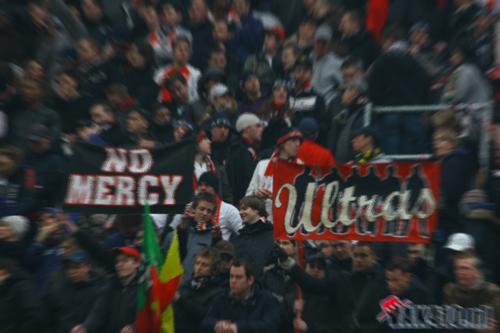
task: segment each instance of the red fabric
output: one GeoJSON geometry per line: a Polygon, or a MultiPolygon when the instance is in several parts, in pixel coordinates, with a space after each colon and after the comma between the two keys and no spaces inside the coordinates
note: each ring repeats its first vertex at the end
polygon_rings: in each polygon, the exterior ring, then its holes
{"type": "Polygon", "coordinates": [[[216,196],[216,203],[217,207],[212,218],[212,225],[219,225],[220,223],[220,212],[222,203],[222,199],[218,196],[216,196]]]}
{"type": "Polygon", "coordinates": [[[439,8],[443,8],[446,4],[447,0],[436,0],[437,4],[437,5],[439,8]]]}
{"type": "Polygon", "coordinates": [[[369,0],[367,7],[366,26],[366,30],[372,33],[376,40],[380,42],[382,31],[386,23],[388,17],[389,5],[389,0],[369,0]]]}
{"type": "MultiPolygon", "coordinates": [[[[171,77],[175,74],[179,72],[183,75],[187,82],[191,74],[188,69],[187,66],[180,67],[180,68],[172,65],[167,67],[164,72],[163,79],[164,80],[166,80],[171,77]]],[[[167,87],[162,87],[161,92],[161,102],[168,103],[172,102],[173,98],[170,91],[169,91],[167,87]]]]}
{"type": "Polygon", "coordinates": [[[315,166],[329,168],[333,167],[336,163],[333,155],[330,150],[320,145],[309,139],[305,139],[302,144],[299,150],[298,154],[298,158],[302,160],[305,165],[315,166]]]}

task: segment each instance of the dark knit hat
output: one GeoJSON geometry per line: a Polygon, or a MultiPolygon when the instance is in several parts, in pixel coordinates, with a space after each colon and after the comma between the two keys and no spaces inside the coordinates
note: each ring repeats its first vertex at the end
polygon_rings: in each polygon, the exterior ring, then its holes
{"type": "Polygon", "coordinates": [[[294,128],[290,127],[286,127],[282,129],[281,129],[279,137],[276,143],[278,145],[280,145],[291,139],[297,138],[302,140],[304,138],[303,137],[302,133],[298,130],[294,128]]]}
{"type": "Polygon", "coordinates": [[[205,184],[211,187],[215,190],[216,193],[218,193],[218,185],[219,183],[217,175],[214,173],[209,171],[204,173],[199,177],[198,182],[198,184],[205,184]]]}

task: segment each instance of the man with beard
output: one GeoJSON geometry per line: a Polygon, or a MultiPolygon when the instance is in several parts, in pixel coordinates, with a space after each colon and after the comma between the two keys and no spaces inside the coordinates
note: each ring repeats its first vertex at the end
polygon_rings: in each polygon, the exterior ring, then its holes
{"type": "Polygon", "coordinates": [[[178,332],[189,332],[194,333],[198,332],[201,322],[207,313],[212,303],[213,299],[222,293],[223,289],[219,286],[215,276],[218,258],[218,252],[213,248],[207,247],[199,250],[195,257],[193,273],[192,277],[181,285],[175,295],[174,302],[175,327],[178,332]]]}

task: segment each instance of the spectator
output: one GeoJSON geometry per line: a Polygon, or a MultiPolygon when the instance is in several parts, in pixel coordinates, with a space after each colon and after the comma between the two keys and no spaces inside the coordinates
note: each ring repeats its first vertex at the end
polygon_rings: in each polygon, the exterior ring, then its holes
{"type": "Polygon", "coordinates": [[[173,124],[171,110],[167,107],[163,105],[159,104],[153,107],[153,117],[151,129],[151,134],[160,144],[164,144],[173,142],[173,124]]]}
{"type": "Polygon", "coordinates": [[[193,113],[194,118],[197,123],[201,124],[206,121],[210,114],[211,113],[206,110],[210,103],[209,99],[209,95],[212,87],[218,83],[224,84],[225,80],[225,76],[223,71],[216,68],[209,67],[203,74],[200,78],[198,82],[198,91],[199,99],[193,105],[193,113]]]}
{"type": "Polygon", "coordinates": [[[332,37],[332,31],[328,26],[324,25],[318,27],[314,36],[313,62],[312,85],[313,87],[324,99],[327,106],[338,96],[338,91],[342,81],[340,66],[341,66],[341,61],[330,49],[330,44],[332,37]]]}
{"type": "Polygon", "coordinates": [[[330,150],[334,152],[336,160],[340,163],[347,163],[354,154],[350,142],[352,138],[352,133],[364,126],[363,122],[364,106],[368,103],[367,90],[367,85],[365,81],[363,67],[362,63],[356,58],[348,58],[343,62],[341,67],[343,80],[343,86],[340,93],[340,101],[332,104],[330,112],[331,114],[331,122],[330,129],[327,136],[327,145],[330,150]]]}
{"type": "Polygon", "coordinates": [[[162,102],[167,104],[172,111],[174,119],[178,120],[182,119],[196,125],[194,117],[194,104],[190,101],[189,92],[189,85],[183,74],[179,72],[175,72],[167,79],[166,84],[168,90],[168,94],[163,91],[162,102]]]}
{"type": "Polygon", "coordinates": [[[207,314],[215,298],[223,293],[223,289],[217,285],[216,276],[216,270],[218,258],[217,250],[208,247],[206,248],[201,248],[197,253],[195,257],[193,273],[192,277],[180,286],[174,297],[174,305],[175,327],[180,332],[190,332],[194,333],[199,332],[201,322],[207,314]]]}
{"type": "Polygon", "coordinates": [[[257,271],[252,264],[245,260],[235,260],[232,265],[230,271],[230,287],[229,292],[222,295],[217,298],[203,321],[201,327],[202,332],[224,332],[273,333],[278,332],[279,320],[279,311],[277,301],[269,294],[265,291],[260,289],[256,283],[257,275],[257,271]]]}
{"type": "Polygon", "coordinates": [[[121,145],[130,145],[134,147],[139,147],[148,149],[152,149],[158,145],[155,139],[151,135],[150,129],[152,120],[151,122],[150,116],[147,112],[143,110],[138,108],[134,108],[128,113],[126,123],[128,138],[127,136],[128,141],[121,142],[121,145]]]}
{"type": "Polygon", "coordinates": [[[251,8],[251,4],[250,0],[236,0],[234,3],[234,15],[231,17],[236,27],[229,44],[232,54],[234,54],[238,69],[242,67],[247,57],[251,54],[259,52],[261,50],[264,36],[264,29],[261,21],[254,16],[251,8]]]}
{"type": "Polygon", "coordinates": [[[226,170],[228,177],[229,183],[232,189],[234,202],[239,202],[244,195],[252,177],[253,172],[257,163],[257,150],[262,138],[262,124],[260,120],[256,115],[248,113],[244,113],[238,117],[236,124],[236,130],[239,135],[238,139],[231,143],[229,150],[226,166],[226,170]]]}
{"type": "Polygon", "coordinates": [[[381,280],[383,277],[381,268],[377,262],[377,257],[374,249],[370,242],[358,242],[353,244],[352,255],[353,258],[352,263],[351,281],[353,286],[354,298],[358,303],[365,289],[375,281],[381,280]]]}
{"type": "Polygon", "coordinates": [[[210,46],[212,43],[212,37],[213,25],[209,18],[209,12],[205,0],[195,0],[190,2],[189,15],[190,23],[188,27],[193,36],[193,51],[192,62],[194,66],[202,70],[206,69],[210,46]]]}
{"type": "Polygon", "coordinates": [[[314,39],[315,34],[317,26],[316,21],[309,16],[305,16],[300,23],[298,27],[297,32],[288,39],[286,43],[291,43],[296,45],[300,51],[300,53],[306,55],[311,53],[313,49],[314,39]]]}
{"type": "Polygon", "coordinates": [[[266,211],[272,222],[272,199],[274,168],[275,163],[279,160],[290,161],[301,164],[303,164],[303,162],[297,158],[300,147],[302,143],[302,136],[301,132],[289,127],[285,127],[279,131],[278,139],[276,142],[276,147],[272,155],[269,159],[264,159],[258,162],[253,173],[252,178],[246,191],[246,195],[253,195],[265,200],[266,211]]]}
{"type": "Polygon", "coordinates": [[[82,251],[74,251],[65,258],[63,265],[64,275],[60,277],[54,277],[50,283],[48,290],[44,297],[44,302],[47,307],[47,327],[53,332],[62,333],[71,332],[72,328],[86,320],[100,295],[103,290],[100,279],[96,275],[92,268],[89,257],[82,251]]]}
{"type": "Polygon", "coordinates": [[[219,257],[219,261],[217,264],[217,280],[219,281],[219,285],[225,288],[229,287],[230,268],[234,259],[234,247],[229,241],[221,240],[214,245],[214,248],[218,251],[219,257]]]}
{"type": "MultiPolygon", "coordinates": [[[[176,73],[181,73],[187,82],[188,90],[189,102],[195,102],[198,98],[197,83],[202,73],[196,68],[192,66],[188,63],[192,54],[192,41],[189,37],[183,36],[179,36],[173,45],[173,63],[157,70],[154,76],[155,81],[160,87],[164,86],[165,80],[167,79],[176,73]]],[[[163,101],[166,102],[171,102],[170,89],[168,89],[162,93],[164,94],[163,101]]]]}
{"type": "Polygon", "coordinates": [[[315,119],[306,117],[302,119],[298,126],[304,138],[304,139],[297,155],[300,160],[304,162],[305,165],[316,166],[331,169],[335,164],[335,160],[332,154],[329,150],[316,142],[319,136],[319,125],[315,119]]]}
{"type": "Polygon", "coordinates": [[[261,82],[256,72],[245,72],[242,74],[241,85],[242,96],[238,103],[238,110],[240,113],[250,113],[259,114],[259,112],[264,106],[267,99],[263,94],[261,82]]]}
{"type": "Polygon", "coordinates": [[[265,35],[262,53],[249,56],[246,60],[244,66],[244,71],[256,73],[262,85],[262,90],[268,93],[271,89],[276,76],[281,72],[281,66],[279,53],[281,45],[285,38],[285,34],[282,27],[278,26],[270,27],[265,29],[265,35]]]}
{"type": "Polygon", "coordinates": [[[270,258],[271,252],[274,246],[273,235],[273,226],[266,219],[267,214],[263,200],[256,196],[246,196],[240,202],[240,214],[243,224],[243,228],[239,230],[239,234],[231,237],[229,241],[233,244],[236,258],[249,258],[256,266],[257,277],[261,276],[264,267],[270,258]]]}
{"type": "Polygon", "coordinates": [[[217,167],[221,167],[225,165],[228,157],[230,145],[231,137],[232,137],[231,130],[231,124],[228,117],[223,113],[215,113],[210,119],[208,124],[210,133],[210,137],[212,141],[212,158],[217,167]]]}
{"type": "Polygon", "coordinates": [[[44,104],[44,91],[41,83],[30,79],[24,79],[20,84],[22,103],[19,108],[9,115],[9,133],[7,137],[8,142],[26,151],[28,143],[25,135],[34,124],[40,124],[46,126],[49,130],[52,137],[59,138],[60,134],[60,120],[56,112],[48,108],[44,104]]]}
{"type": "Polygon", "coordinates": [[[113,31],[110,20],[104,15],[104,13],[101,1],[97,0],[83,0],[80,5],[82,16],[82,22],[85,26],[90,38],[96,41],[102,46],[106,45],[109,41],[112,35],[113,31]]]}
{"type": "Polygon", "coordinates": [[[194,158],[194,170],[195,184],[203,173],[208,172],[216,173],[215,165],[210,157],[211,151],[211,141],[205,132],[206,131],[200,131],[197,135],[195,139],[197,143],[196,148],[196,152],[194,158]]]}
{"type": "Polygon", "coordinates": [[[176,120],[174,123],[174,142],[179,142],[190,135],[194,130],[194,128],[191,122],[187,121],[180,119],[182,120],[176,120]]]}
{"type": "Polygon", "coordinates": [[[316,119],[321,119],[325,110],[325,101],[318,91],[312,86],[313,64],[311,60],[303,56],[297,60],[295,64],[293,73],[295,81],[295,86],[290,98],[290,107],[293,114],[293,123],[297,124],[305,117],[312,117],[316,119]]]}
{"type": "Polygon", "coordinates": [[[29,279],[24,272],[20,270],[14,262],[4,258],[0,258],[0,331],[7,333],[26,333],[38,330],[43,319],[42,314],[39,310],[40,302],[31,284],[29,279]]]}
{"type": "Polygon", "coordinates": [[[23,216],[15,215],[2,217],[0,219],[0,249],[4,257],[17,261],[21,261],[24,256],[26,244],[26,236],[29,226],[29,220],[23,216]]]}
{"type": "Polygon", "coordinates": [[[226,117],[230,118],[231,122],[235,121],[238,113],[238,109],[237,102],[232,97],[230,92],[227,86],[221,83],[216,83],[218,84],[213,85],[208,96],[210,104],[210,108],[207,112],[211,115],[218,113],[222,114],[226,117]]]}
{"type": "Polygon", "coordinates": [[[281,57],[281,61],[283,68],[282,80],[283,79],[290,82],[293,78],[293,71],[295,63],[300,54],[300,51],[296,44],[290,42],[286,42],[282,50],[281,57]]]}
{"type": "Polygon", "coordinates": [[[373,163],[386,163],[389,161],[384,154],[380,147],[379,148],[376,144],[375,132],[373,128],[365,127],[355,131],[352,135],[352,151],[357,154],[353,158],[354,163],[360,164],[373,163]]]}
{"type": "Polygon", "coordinates": [[[222,200],[219,194],[221,186],[217,175],[212,172],[205,172],[199,177],[197,189],[199,193],[206,192],[211,194],[217,198],[217,206],[214,212],[212,223],[215,226],[219,226],[221,233],[222,239],[227,241],[233,236],[237,235],[239,231],[243,226],[242,221],[237,208],[230,204],[222,200]]]}
{"type": "Polygon", "coordinates": [[[371,34],[363,29],[363,25],[362,18],[358,12],[354,11],[348,11],[343,15],[338,29],[341,34],[341,41],[340,39],[341,47],[344,52],[341,56],[349,55],[358,58],[362,60],[364,69],[369,68],[372,63],[379,55],[379,47],[371,34]]]}
{"type": "Polygon", "coordinates": [[[104,98],[104,88],[110,83],[112,67],[98,43],[92,39],[88,38],[83,38],[77,42],[77,48],[79,63],[77,70],[80,80],[80,89],[95,98],[104,98]]]}
{"type": "Polygon", "coordinates": [[[90,111],[90,115],[92,123],[91,131],[85,140],[97,145],[104,146],[110,145],[115,146],[120,145],[124,140],[124,129],[121,128],[111,108],[108,104],[98,102],[91,106],[90,111]]]}
{"type": "Polygon", "coordinates": [[[485,281],[481,265],[480,259],[470,254],[465,254],[454,258],[454,265],[455,283],[451,283],[445,286],[443,304],[454,304],[465,307],[470,308],[481,306],[490,306],[494,309],[491,312],[494,316],[488,324],[489,329],[484,332],[494,332],[498,327],[498,322],[500,318],[500,288],[494,284],[485,281]]]}

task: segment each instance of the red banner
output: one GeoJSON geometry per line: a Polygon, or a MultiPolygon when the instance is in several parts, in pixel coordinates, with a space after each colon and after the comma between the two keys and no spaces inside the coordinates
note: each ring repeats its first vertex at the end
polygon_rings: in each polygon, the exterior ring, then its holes
{"type": "Polygon", "coordinates": [[[437,211],[439,199],[439,181],[440,167],[439,163],[423,162],[386,163],[367,165],[340,165],[330,170],[324,170],[278,161],[275,167],[273,185],[273,211],[274,235],[276,239],[314,240],[337,239],[384,242],[403,242],[428,243],[437,223],[437,211]]]}

